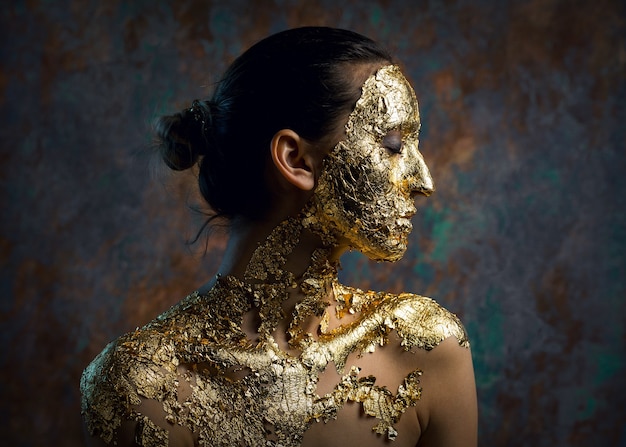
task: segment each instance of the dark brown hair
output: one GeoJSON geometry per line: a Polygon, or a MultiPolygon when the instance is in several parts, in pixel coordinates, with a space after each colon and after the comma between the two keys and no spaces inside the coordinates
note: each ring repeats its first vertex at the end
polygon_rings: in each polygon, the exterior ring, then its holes
{"type": "Polygon", "coordinates": [[[292,129],[302,137],[315,143],[338,127],[338,120],[352,110],[360,95],[360,85],[355,85],[352,73],[355,64],[392,62],[390,55],[371,39],[347,30],[322,27],[304,27],[277,33],[255,44],[233,62],[217,85],[212,98],[194,102],[192,107],[174,115],[161,117],[155,122],[155,131],[159,139],[162,158],[170,168],[177,170],[187,169],[199,162],[199,186],[202,194],[217,217],[259,219],[267,208],[270,196],[264,176],[266,163],[270,155],[269,144],[276,131],[287,128],[292,129]]]}

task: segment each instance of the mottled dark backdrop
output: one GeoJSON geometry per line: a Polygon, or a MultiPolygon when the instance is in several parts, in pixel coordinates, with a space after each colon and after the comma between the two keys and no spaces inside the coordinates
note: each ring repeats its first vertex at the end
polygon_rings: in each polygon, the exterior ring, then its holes
{"type": "Polygon", "coordinates": [[[202,222],[185,207],[196,200],[187,175],[151,177],[146,147],[151,143],[147,125],[154,115],[184,107],[203,94],[234,57],[263,36],[290,27],[315,24],[350,28],[384,42],[397,55],[417,92],[423,116],[422,150],[436,181],[438,192],[421,204],[409,253],[399,264],[371,264],[355,253],[345,256],[343,278],[352,285],[429,294],[462,317],[472,338],[480,407],[481,446],[626,446],[625,344],[626,161],[626,15],[622,1],[488,1],[247,1],[58,1],[12,1],[0,9],[1,210],[0,259],[1,323],[0,438],[5,446],[81,445],[78,383],[82,369],[111,338],[144,323],[198,286],[214,273],[224,242],[220,235],[210,238],[207,257],[183,244],[202,222]]]}

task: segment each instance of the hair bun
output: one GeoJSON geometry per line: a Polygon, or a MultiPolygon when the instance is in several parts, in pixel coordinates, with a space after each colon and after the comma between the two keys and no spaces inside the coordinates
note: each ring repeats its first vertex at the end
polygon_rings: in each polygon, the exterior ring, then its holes
{"type": "Polygon", "coordinates": [[[391,56],[371,39],[350,31],[323,27],[305,27],[280,32],[258,42],[235,59],[215,86],[211,99],[195,101],[177,115],[167,116],[155,123],[155,131],[161,142],[161,157],[171,169],[179,170],[198,165],[197,175],[200,192],[216,216],[231,218],[240,217],[253,222],[264,218],[276,199],[265,168],[270,158],[269,144],[280,129],[291,129],[308,142],[320,144],[346,124],[346,117],[354,108],[361,95],[361,88],[368,72],[359,68],[392,64],[391,56]],[[282,70],[270,70],[275,64],[281,64],[282,70]]]}
{"type": "Polygon", "coordinates": [[[167,166],[174,170],[184,170],[193,166],[201,155],[207,155],[209,142],[207,135],[212,125],[210,106],[207,102],[194,100],[191,107],[179,113],[169,116],[164,116],[158,119],[154,125],[159,144],[161,155],[167,166]]]}

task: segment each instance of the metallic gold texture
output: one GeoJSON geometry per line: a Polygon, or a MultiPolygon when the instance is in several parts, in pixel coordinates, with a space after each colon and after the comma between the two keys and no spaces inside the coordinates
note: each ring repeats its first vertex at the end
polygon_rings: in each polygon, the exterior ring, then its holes
{"type": "Polygon", "coordinates": [[[416,212],[412,196],[419,193],[428,195],[434,191],[434,182],[418,148],[420,121],[417,101],[413,90],[397,66],[389,65],[382,68],[364,82],[361,95],[345,126],[346,138],[338,143],[325,160],[324,171],[320,178],[311,207],[308,211],[311,218],[309,225],[319,231],[331,231],[348,240],[349,244],[372,259],[394,261],[402,257],[407,248],[407,239],[412,227],[410,219],[416,212]]]}
{"type": "Polygon", "coordinates": [[[346,124],[347,140],[340,142],[325,161],[325,172],[313,198],[300,216],[286,220],[276,227],[254,253],[242,280],[231,276],[218,277],[214,287],[205,294],[193,293],[147,325],[110,343],[85,370],[81,381],[82,409],[89,433],[111,444],[123,421],[136,421],[135,442],[142,446],[167,446],[168,428],[175,425],[189,429],[200,446],[300,446],[309,426],[336,418],[346,402],[359,402],[365,414],[372,416],[372,431],[393,441],[398,434],[394,426],[409,407],[417,405],[421,395],[420,376],[429,372],[415,369],[399,384],[395,393],[377,384],[374,376],[361,376],[359,368],[349,363],[350,354],[368,355],[389,342],[389,335],[395,330],[405,350],[432,350],[447,337],[455,337],[461,346],[469,346],[467,335],[458,318],[428,298],[417,295],[364,291],[337,283],[337,264],[330,259],[332,246],[343,234],[359,249],[378,259],[395,260],[403,254],[410,225],[408,218],[414,211],[410,194],[432,192],[432,179],[417,149],[418,113],[414,94],[396,66],[385,66],[365,82],[362,96],[346,124]],[[286,268],[286,258],[298,244],[304,228],[312,228],[327,244],[314,252],[308,269],[298,281],[286,268]],[[341,377],[331,391],[319,396],[317,389],[319,377],[331,365],[341,377]],[[259,312],[258,339],[250,340],[242,328],[245,313],[259,312]],[[280,322],[288,322],[289,349],[281,348],[274,337],[280,322]],[[281,306],[295,289],[304,297],[287,316],[281,306]],[[153,420],[146,415],[147,403],[156,403],[166,422],[153,420]],[[307,332],[302,325],[312,316],[320,322],[316,333],[307,332]],[[328,310],[333,306],[338,324],[330,328],[328,310]],[[400,141],[384,141],[391,132],[401,132],[400,141]],[[381,144],[395,144],[392,151],[381,144]]]}

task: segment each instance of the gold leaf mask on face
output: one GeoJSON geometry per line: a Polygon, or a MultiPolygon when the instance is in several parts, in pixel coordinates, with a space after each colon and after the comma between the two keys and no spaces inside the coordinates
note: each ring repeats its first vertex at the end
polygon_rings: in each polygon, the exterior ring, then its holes
{"type": "Polygon", "coordinates": [[[309,222],[313,228],[347,241],[350,246],[360,251],[372,259],[392,261],[400,259],[407,249],[408,236],[413,228],[410,219],[416,211],[412,196],[417,193],[428,195],[434,190],[433,180],[418,148],[420,121],[417,101],[414,91],[397,66],[389,65],[381,68],[366,80],[362,88],[362,94],[345,126],[346,138],[338,143],[324,161],[324,168],[313,198],[313,208],[309,222]]]}

